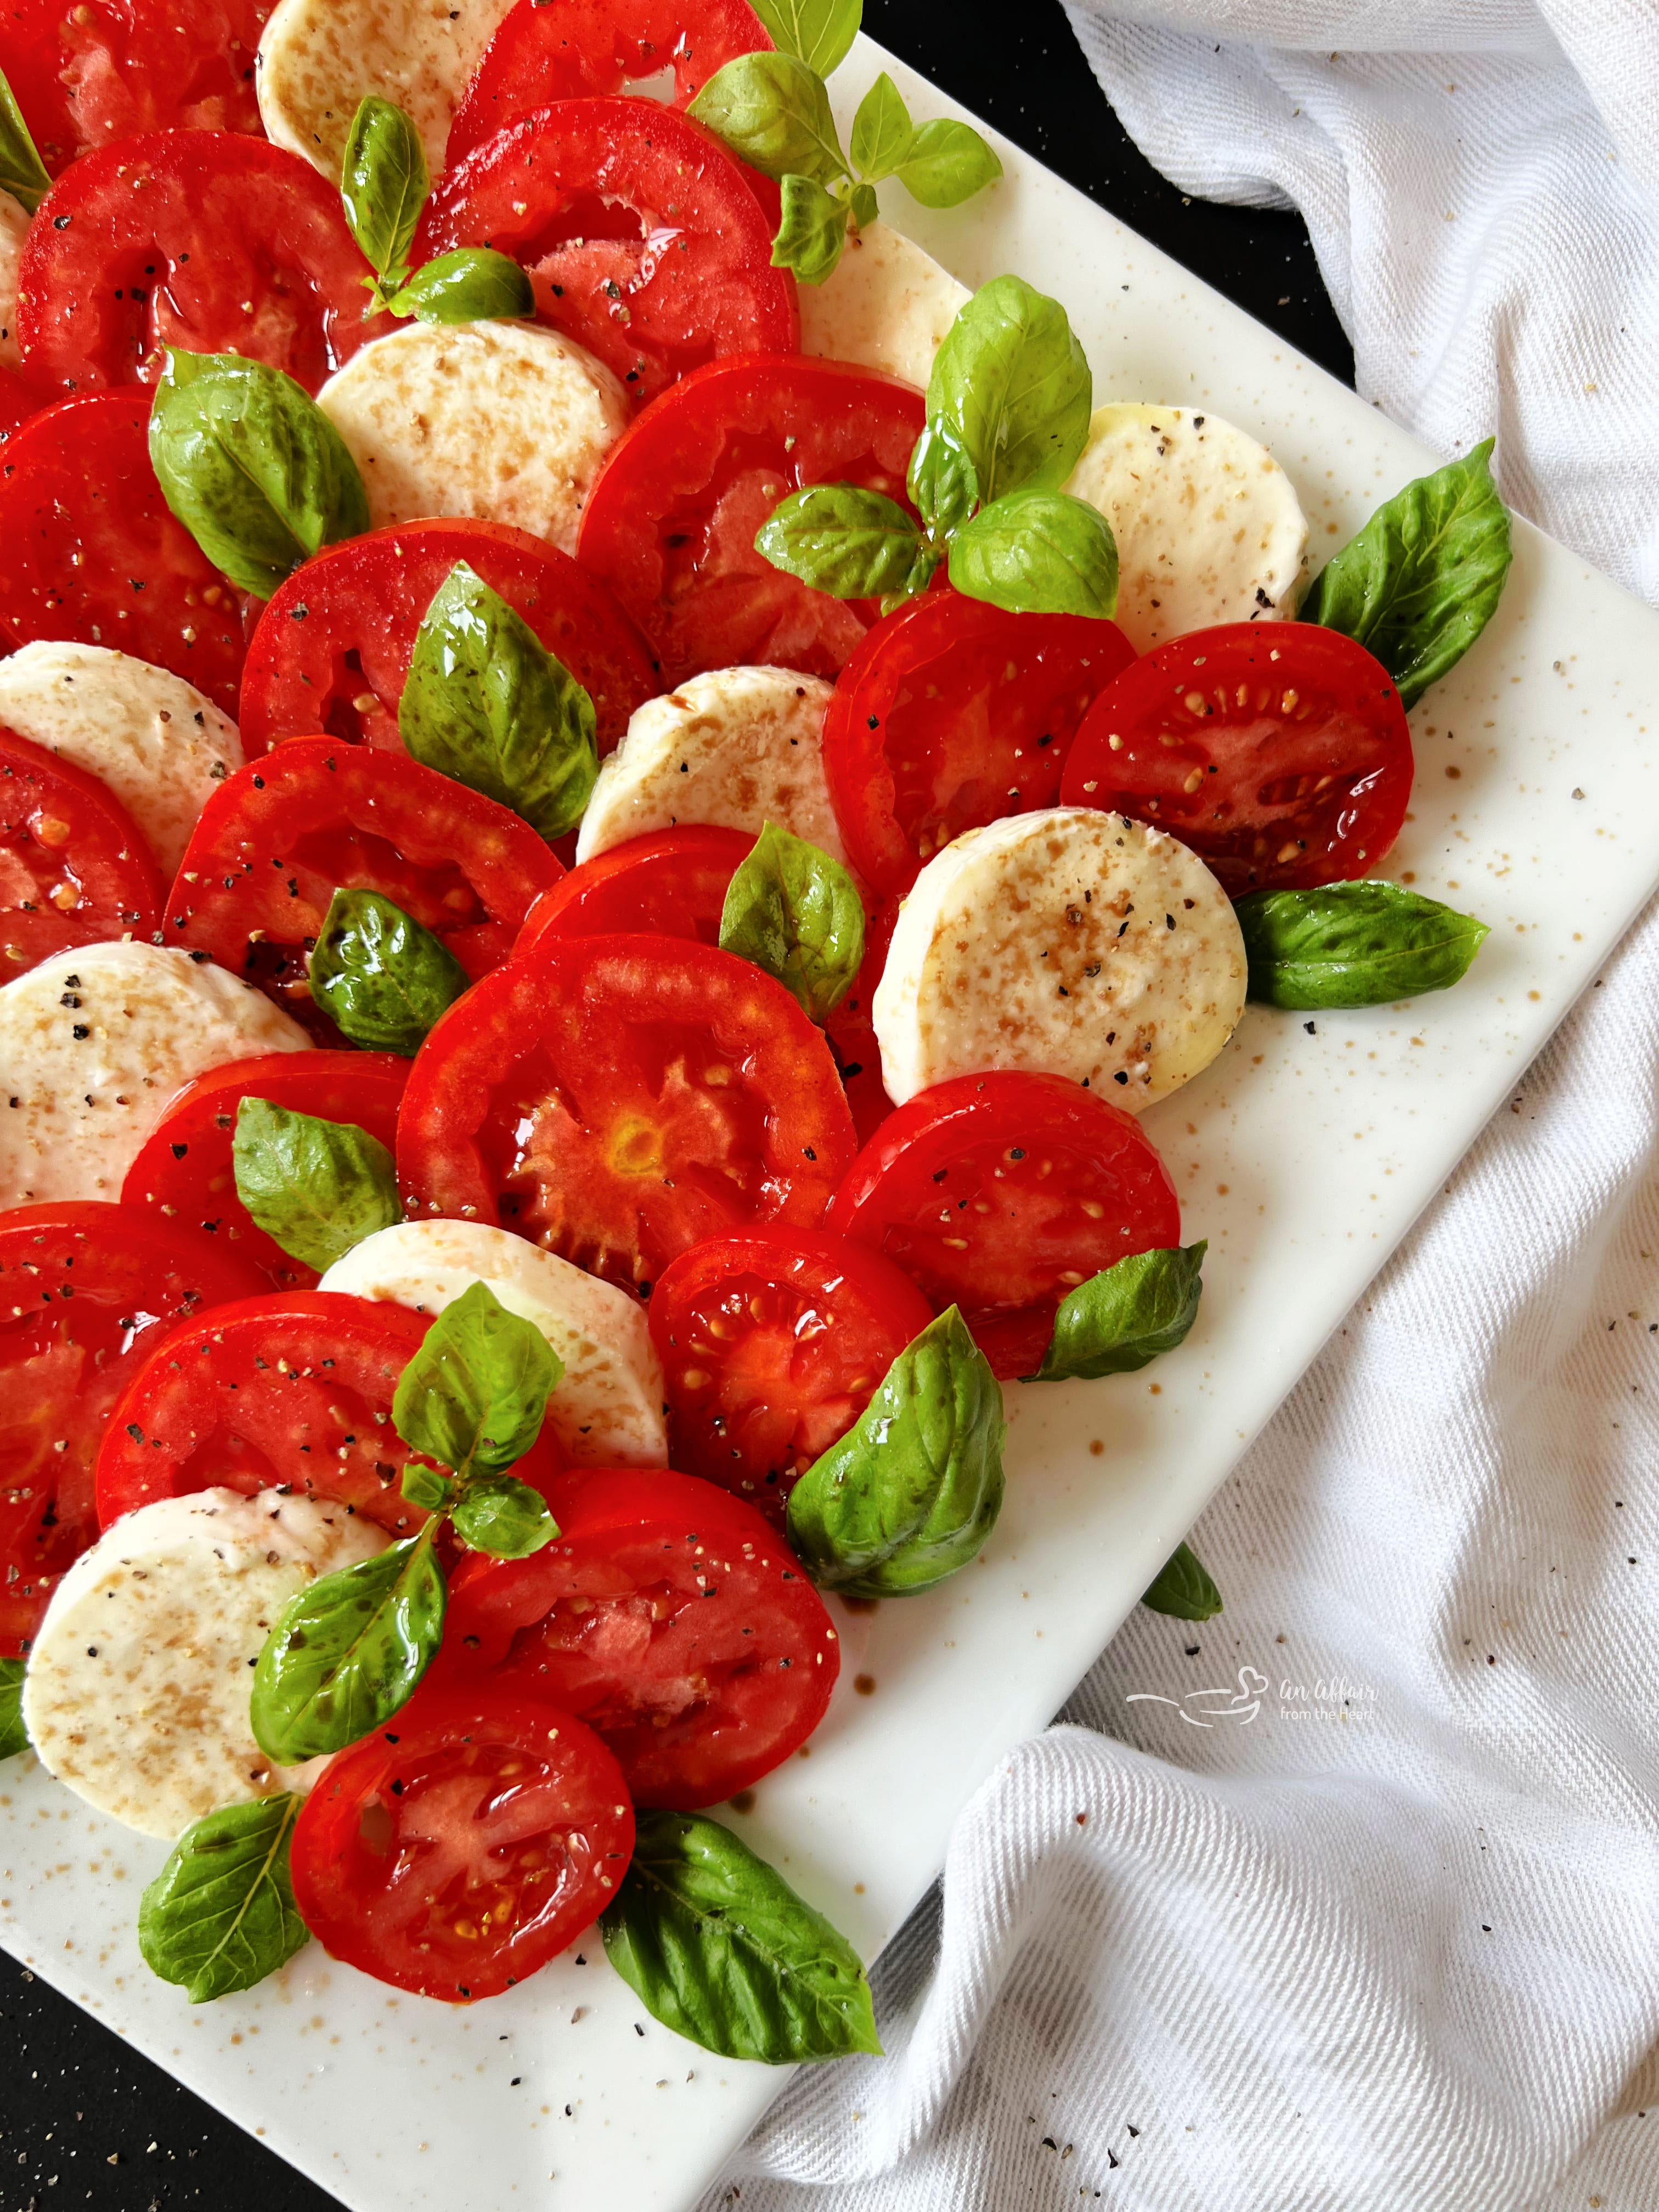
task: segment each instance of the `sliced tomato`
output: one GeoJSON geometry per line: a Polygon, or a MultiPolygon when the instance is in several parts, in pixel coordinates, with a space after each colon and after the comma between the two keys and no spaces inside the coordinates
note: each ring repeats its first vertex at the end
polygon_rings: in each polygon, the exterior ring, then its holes
{"type": "Polygon", "coordinates": [[[461,1665],[496,1669],[488,1681],[532,1692],[586,1722],[615,1753],[635,1804],[688,1809],[717,1802],[758,1780],[799,1747],[822,1719],[839,1670],[840,1644],[824,1604],[781,1538],[759,1513],[716,1486],[679,1473],[587,1470],[556,1486],[553,1505],[561,1536],[524,1561],[466,1560],[453,1581],[445,1648],[461,1665]]]}
{"type": "Polygon", "coordinates": [[[127,1172],[121,1195],[124,1205],[154,1208],[234,1247],[279,1290],[309,1290],[318,1280],[316,1271],[290,1255],[253,1221],[237,1195],[233,1157],[237,1109],[244,1097],[258,1097],[291,1111],[359,1127],[392,1150],[395,1146],[398,1114],[410,1062],[392,1053],[323,1050],[270,1054],[226,1064],[187,1084],[175,1095],[127,1172]]]}
{"type": "Polygon", "coordinates": [[[398,1171],[411,1212],[500,1224],[644,1297],[668,1261],[705,1236],[761,1220],[816,1224],[854,1153],[854,1129],[824,1041],[787,990],[747,961],[693,941],[654,935],[567,936],[551,933],[450,1008],[416,1055],[399,1121],[398,1171]]]}
{"type": "Polygon", "coordinates": [[[793,1481],[854,1425],[892,1361],[932,1319],[932,1309],[908,1276],[869,1246],[832,1232],[767,1228],[713,1238],[684,1254],[663,1273],[648,1310],[652,1337],[663,1368],[674,1464],[740,1494],[779,1524],[793,1481]]]}
{"type": "Polygon", "coordinates": [[[891,898],[867,921],[865,956],[853,987],[828,1018],[824,1032],[837,1064],[860,1146],[866,1144],[894,1109],[884,1086],[880,1048],[872,1015],[872,999],[884,968],[901,902],[891,898]]]}
{"type": "Polygon", "coordinates": [[[1115,623],[1073,616],[1012,613],[944,589],[913,600],[871,630],[837,680],[824,726],[824,766],[833,803],[854,866],[882,896],[905,892],[927,860],[965,830],[1055,804],[1064,762],[1079,722],[1094,698],[1135,656],[1115,623]]]}
{"type": "Polygon", "coordinates": [[[28,229],[18,271],[17,340],[28,375],[70,392],[155,381],[169,345],[202,353],[233,351],[287,372],[311,393],[367,340],[394,326],[388,318],[363,320],[365,262],[345,223],[338,193],[301,157],[251,136],[195,131],[159,131],[82,156],[46,195],[28,229]]]}
{"type": "Polygon", "coordinates": [[[127,811],[100,780],[0,725],[0,977],[21,972],[67,947],[132,935],[149,939],[159,927],[163,887],[155,863],[127,811]]]}
{"type": "Polygon", "coordinates": [[[657,690],[655,671],[643,643],[605,586],[556,548],[522,530],[488,521],[452,520],[392,526],[325,550],[293,574],[268,603],[250,640],[240,701],[240,734],[250,758],[283,738],[325,733],[346,742],[402,752],[397,716],[417,630],[436,592],[459,562],[465,562],[520,615],[593,698],[600,754],[614,750],[634,710],[657,690]]]}
{"type": "Polygon", "coordinates": [[[148,457],[149,392],[125,390],[66,400],[32,416],[7,442],[0,465],[0,617],[21,643],[43,638],[108,646],[173,671],[234,715],[245,647],[234,588],[206,561],[189,533],[167,509],[148,457]]]}
{"type": "Polygon", "coordinates": [[[229,971],[257,983],[326,1042],[339,1041],[310,996],[306,963],[336,888],[374,889],[441,939],[474,979],[507,958],[532,901],[560,876],[560,865],[543,840],[507,808],[409,758],[319,738],[291,740],[219,785],[200,816],[167,902],[167,931],[173,940],[203,948],[229,971]]]}
{"type": "Polygon", "coordinates": [[[1181,1216],[1173,1183],[1153,1145],[1133,1116],[1071,1082],[1048,1075],[1006,1073],[958,1078],[923,1092],[896,1109],[861,1153],[836,1195],[828,1225],[882,1252],[917,1283],[937,1312],[955,1303],[995,1371],[1003,1379],[1034,1374],[1049,1342],[1055,1308],[1070,1290],[1127,1255],[1179,1244],[1181,1216]]]}
{"type": "Polygon", "coordinates": [[[1389,672],[1352,639],[1311,623],[1231,624],[1182,635],[1146,655],[1105,689],[1089,712],[1071,750],[1060,790],[1065,803],[1114,811],[1165,830],[1199,853],[1232,896],[1264,888],[1304,888],[1374,874],[1398,835],[1411,794],[1414,763],[1407,719],[1389,672]]]}
{"type": "Polygon", "coordinates": [[[98,1534],[94,1468],[106,1423],[123,1388],[173,1324],[258,1290],[260,1278],[238,1256],[189,1231],[119,1205],[83,1202],[28,1206],[0,1213],[0,1656],[16,1656],[27,1650],[59,1577],[98,1534]]]}
{"type": "Polygon", "coordinates": [[[744,52],[771,50],[772,42],[747,0],[518,0],[501,21],[456,111],[447,142],[447,163],[451,169],[478,144],[554,100],[623,94],[631,84],[672,73],[672,106],[683,110],[724,64],[744,52]]]}
{"type": "Polygon", "coordinates": [[[53,395],[43,394],[14,369],[0,367],[0,447],[9,443],[24,423],[43,410],[53,395]]]}
{"type": "Polygon", "coordinates": [[[714,826],[694,826],[648,835],[628,842],[577,866],[536,902],[515,948],[515,957],[526,955],[545,933],[580,936],[646,932],[717,945],[723,905],[732,876],[756,843],[752,833],[714,826]]]}
{"type": "Polygon", "coordinates": [[[401,1990],[453,2002],[495,1996],[545,1965],[599,1916],[626,1873],[634,1843],[633,1814],[616,1759],[588,1728],[538,1698],[492,1682],[461,1691],[422,1686],[386,1728],[333,1757],[301,1808],[293,1832],[290,1858],[295,1899],[302,1919],[331,1956],[401,1990]]]}
{"type": "Polygon", "coordinates": [[[836,600],[775,568],[755,550],[754,537],[782,497],[811,483],[851,482],[909,506],[904,482],[911,449],[923,426],[924,399],[912,386],[842,363],[762,356],[710,362],[649,406],[608,454],[583,514],[578,557],[609,584],[650,641],[670,684],[710,668],[772,664],[834,678],[879,615],[878,602],[836,600]]]}

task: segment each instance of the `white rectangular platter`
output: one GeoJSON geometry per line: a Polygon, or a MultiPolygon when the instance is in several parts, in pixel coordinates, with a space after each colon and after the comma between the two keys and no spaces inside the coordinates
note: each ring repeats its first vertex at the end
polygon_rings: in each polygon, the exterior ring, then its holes
{"type": "MultiPolygon", "coordinates": [[[[1491,923],[1492,936],[1462,986],[1413,1006],[1306,1019],[1253,1006],[1221,1060],[1146,1120],[1181,1189],[1187,1237],[1210,1238],[1205,1304],[1188,1343],[1147,1376],[1011,1389],[1007,1508],[983,1560],[938,1593],[853,1620],[839,1698],[819,1735],[731,1822],[873,1959],[937,1874],[954,1816],[1009,1746],[1046,1724],[1216,1488],[1544,1042],[1659,881],[1659,617],[1523,525],[1502,608],[1475,649],[1413,714],[1418,791],[1392,869],[1491,923]]],[[[781,2072],[718,2061],[654,2026],[590,1942],[507,1996],[471,2010],[392,1995],[309,1948],[275,1982],[200,2010],[147,1974],[132,1935],[138,1895],[164,1851],[94,1817],[25,1759],[0,1772],[0,1942],[357,2212],[451,2212],[460,2204],[686,2212],[785,2081],[781,2072]]],[[[1288,471],[1310,517],[1316,565],[1434,456],[1005,140],[1006,181],[961,211],[928,216],[890,186],[891,214],[970,286],[1010,269],[1063,301],[1094,364],[1096,395],[1207,407],[1265,440],[1288,471]]],[[[929,84],[863,40],[833,86],[844,130],[866,83],[887,66],[919,118],[951,112],[929,84]]]]}

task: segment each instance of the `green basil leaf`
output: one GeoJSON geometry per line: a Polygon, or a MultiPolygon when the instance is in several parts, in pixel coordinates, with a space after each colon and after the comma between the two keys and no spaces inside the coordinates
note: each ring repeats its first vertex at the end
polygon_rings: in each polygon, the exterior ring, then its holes
{"type": "Polygon", "coordinates": [[[877,221],[879,216],[878,200],[873,188],[865,183],[853,185],[848,197],[848,204],[852,227],[860,232],[877,221]]]}
{"type": "Polygon", "coordinates": [[[857,2051],[881,2054],[869,1987],[861,1963],[848,1941],[734,1834],[705,1815],[641,1809],[629,1869],[600,1918],[602,1937],[611,1962],[656,2021],[719,2056],[780,2064],[827,2059],[857,2051]]]}
{"type": "Polygon", "coordinates": [[[850,141],[853,164],[866,183],[872,185],[896,173],[911,151],[916,132],[902,98],[890,76],[883,71],[866,92],[855,114],[850,141]]]}
{"type": "Polygon", "coordinates": [[[1055,489],[1068,477],[1086,441],[1092,403],[1092,381],[1088,362],[1060,305],[1011,275],[988,282],[960,309],[935,358],[927,394],[927,422],[949,425],[972,460],[981,495],[988,503],[1020,487],[1055,489]]]}
{"type": "Polygon", "coordinates": [[[429,604],[416,635],[398,711],[399,732],[410,756],[507,806],[550,841],[563,835],[580,820],[597,776],[596,720],[592,698],[517,612],[464,561],[456,564],[429,604]]]}
{"type": "Polygon", "coordinates": [[[415,1535],[372,1558],[320,1577],[286,1604],[268,1636],[254,1670],[250,1713],[255,1738],[268,1757],[286,1766],[340,1750],[387,1722],[410,1698],[440,1644],[447,1601],[445,1578],[432,1547],[440,1522],[433,1518],[415,1535]]]}
{"type": "Polygon", "coordinates": [[[826,852],[769,822],[749,854],[733,875],[724,902],[719,935],[720,948],[750,961],[785,985],[812,1020],[822,1024],[850,989],[863,958],[866,926],[862,903],[849,872],[826,852]]]}
{"type": "Polygon", "coordinates": [[[459,1486],[451,1478],[421,1462],[410,1462],[404,1468],[400,1482],[400,1493],[405,1500],[428,1513],[447,1512],[459,1494],[459,1486]]]}
{"type": "Polygon", "coordinates": [[[1409,709],[1432,682],[1445,675],[1478,637],[1498,605],[1511,560],[1510,521],[1490,473],[1494,440],[1489,439],[1461,459],[1411,483],[1378,508],[1355,538],[1335,556],[1316,580],[1302,617],[1350,635],[1372,653],[1393,677],[1403,705],[1409,709]]]}
{"type": "Polygon", "coordinates": [[[390,312],[400,317],[412,316],[424,323],[453,325],[496,319],[527,318],[534,313],[534,291],[527,271],[510,257],[489,248],[469,247],[442,253],[416,270],[386,303],[390,312]]]}
{"type": "Polygon", "coordinates": [[[1000,160],[982,136],[964,122],[953,118],[939,118],[921,125],[905,158],[894,167],[893,174],[921,204],[932,209],[947,209],[959,204],[1003,174],[1000,160]]]}
{"type": "Polygon", "coordinates": [[[777,182],[792,172],[826,185],[848,173],[824,86],[813,70],[785,51],[743,54],[723,66],[690,103],[687,113],[721,138],[739,157],[777,182]]]}
{"type": "Polygon", "coordinates": [[[772,244],[771,264],[791,269],[799,282],[817,285],[824,283],[838,265],[845,243],[848,215],[848,202],[832,194],[812,178],[790,173],[782,179],[781,224],[772,244]]]}
{"type": "Polygon", "coordinates": [[[21,1659],[0,1659],[0,1760],[17,1754],[29,1747],[29,1739],[22,1716],[21,1699],[27,1663],[21,1659]]]}
{"type": "Polygon", "coordinates": [[[313,998],[350,1042],[367,1048],[388,1050],[412,1058],[440,1016],[470,987],[465,970],[439,939],[383,896],[369,890],[340,890],[335,891],[310,962],[309,981],[313,998]]]}
{"type": "Polygon", "coordinates": [[[52,182],[4,74],[0,72],[0,190],[10,195],[32,216],[52,182]]]}
{"type": "Polygon", "coordinates": [[[487,1479],[503,1474],[533,1446],[541,1431],[549,1396],[562,1377],[563,1365],[536,1325],[504,1308],[486,1284],[477,1281],[441,1310],[403,1371],[393,1398],[392,1416],[398,1433],[416,1449],[454,1471],[464,1484],[474,1475],[487,1479]]]}
{"type": "Polygon", "coordinates": [[[1206,1620],[1224,1610],[1219,1589],[1189,1546],[1184,1542],[1180,1545],[1139,1601],[1150,1609],[1171,1617],[1194,1621],[1206,1620]]]}
{"type": "Polygon", "coordinates": [[[951,424],[941,421],[927,424],[914,447],[907,474],[907,488],[931,536],[936,542],[947,538],[971,515],[979,501],[979,486],[971,458],[951,424]]]}
{"type": "Polygon", "coordinates": [[[801,60],[821,77],[829,76],[847,55],[861,23],[862,0],[753,0],[755,12],[778,49],[801,60]]]}
{"type": "Polygon", "coordinates": [[[394,1158],[383,1144],[355,1124],[343,1124],[294,1111],[257,1097],[245,1096],[238,1104],[233,1147],[236,1194],[256,1224],[289,1255],[321,1273],[365,1237],[405,1218],[397,1188],[394,1158]]]}
{"type": "Polygon", "coordinates": [[[1049,1346],[1035,1380],[1090,1378],[1135,1371],[1184,1340],[1195,1320],[1201,1293],[1201,1267],[1208,1245],[1203,1240],[1188,1248],[1157,1249],[1124,1258],[1071,1291],[1058,1308],[1049,1346]]]}
{"type": "Polygon", "coordinates": [[[330,419],[293,379],[264,364],[234,355],[194,355],[173,347],[155,392],[148,428],[149,456],[166,501],[211,563],[241,590],[267,600],[294,568],[325,545],[361,534],[370,527],[367,495],[356,464],[330,419]]]}
{"type": "MultiPolygon", "coordinates": [[[[429,187],[429,174],[420,136],[410,115],[394,104],[372,95],[361,100],[348,133],[342,164],[341,191],[346,220],[354,239],[380,279],[395,281],[402,276],[429,187]]],[[[382,304],[379,286],[368,313],[382,304]]]]}
{"type": "Polygon", "coordinates": [[[1489,933],[1486,924],[1389,881],[1340,882],[1309,890],[1270,890],[1248,894],[1235,905],[1248,958],[1249,998],[1295,1010],[1356,1008],[1405,1000],[1455,985],[1467,971],[1489,933]]]}
{"type": "Polygon", "coordinates": [[[842,599],[857,599],[903,590],[925,546],[915,520],[905,509],[883,495],[849,484],[817,484],[786,497],[757,533],[755,547],[769,562],[820,591],[842,599]]]}
{"type": "Polygon", "coordinates": [[[1110,526],[1097,508],[1067,494],[1026,489],[1006,495],[980,511],[955,532],[950,544],[950,580],[960,592],[1015,612],[1062,613],[1106,619],[1115,611],[1118,582],[1117,551],[1110,526]]]}
{"type": "Polygon", "coordinates": [[[901,1595],[932,1587],[977,1557],[994,1528],[1003,1499],[1003,1401],[990,1368],[953,1305],[925,1328],[895,1361],[854,1428],[802,1475],[788,1499],[788,1541],[818,1585],[863,1598],[901,1595]]]}
{"type": "Polygon", "coordinates": [[[453,1510],[452,1521],[456,1534],[472,1549],[498,1559],[517,1559],[532,1554],[559,1534],[558,1527],[541,1495],[530,1485],[510,1475],[468,1485],[453,1510]]]}
{"type": "Polygon", "coordinates": [[[284,1794],[223,1808],[191,1824],[175,1843],[159,1875],[144,1888],[139,1907],[137,1938],[142,1957],[158,1978],[183,1986],[190,2002],[198,2005],[252,1987],[279,1968],[310,1940],[295,1903],[289,1866],[291,1832],[301,1801],[297,1796],[284,1794]]]}

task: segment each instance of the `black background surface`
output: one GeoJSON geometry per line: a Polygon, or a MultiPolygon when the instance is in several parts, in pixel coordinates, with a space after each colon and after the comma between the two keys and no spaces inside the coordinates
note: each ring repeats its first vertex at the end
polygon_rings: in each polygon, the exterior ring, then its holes
{"type": "MultiPolygon", "coordinates": [[[[1145,162],[1114,117],[1083,58],[1058,0],[1014,0],[995,32],[951,28],[983,15],[939,0],[866,0],[865,25],[870,33],[1144,235],[1346,381],[1352,381],[1352,352],[1324,291],[1304,228],[1297,216],[1190,202],[1145,162]]],[[[241,2212],[330,2212],[335,2202],[9,1959],[0,1956],[0,2212],[65,2212],[90,2204],[99,2212],[166,2212],[194,2206],[241,2212]]]]}

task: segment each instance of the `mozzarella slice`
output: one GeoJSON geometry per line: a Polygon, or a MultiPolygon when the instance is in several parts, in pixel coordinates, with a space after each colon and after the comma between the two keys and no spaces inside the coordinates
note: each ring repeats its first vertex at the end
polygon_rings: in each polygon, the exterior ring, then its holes
{"type": "Polygon", "coordinates": [[[319,1288],[392,1302],[435,1315],[477,1281],[484,1281],[503,1305],[538,1328],[564,1364],[564,1376],[549,1401],[548,1418],[565,1458],[577,1465],[663,1467],[666,1462],[663,1381],[643,1312],[628,1294],[504,1229],[452,1220],[403,1223],[369,1235],[325,1272],[319,1288]]]}
{"type": "Polygon", "coordinates": [[[47,1770],[98,1809],[149,1835],[170,1838],[219,1807],[307,1785],[319,1761],[295,1771],[275,1767],[255,1742],[249,1713],[252,1666],[282,1607],[318,1576],[370,1557],[386,1547],[386,1534],[335,1504],[266,1491],[252,1497],[219,1487],[149,1504],[124,1516],[70,1568],[54,1593],[28,1661],[22,1706],[31,1742],[47,1770]]]}
{"type": "Polygon", "coordinates": [[[108,647],[52,641],[30,642],[0,663],[0,724],[101,780],[128,810],[165,873],[175,873],[198,817],[216,783],[244,764],[237,726],[201,693],[171,672],[108,647]]]}
{"type": "Polygon", "coordinates": [[[1052,1073],[1085,1084],[1110,1102],[1137,1112],[1198,1074],[1221,1051],[1244,1009],[1246,962],[1241,932],[1227,895],[1196,854],[1163,831],[1090,809],[1055,809],[1010,817],[962,835],[927,864],[902,905],[872,1009],[885,1089],[896,1104],[948,1079],[997,1069],[1052,1073]]]}
{"type": "Polygon", "coordinates": [[[683,824],[724,826],[757,833],[769,820],[847,863],[825,778],[822,754],[823,724],[833,687],[821,679],[780,668],[759,666],[713,671],[692,678],[673,692],[647,702],[635,712],[617,750],[603,763],[578,836],[579,862],[640,836],[683,824]]]}
{"type": "Polygon", "coordinates": [[[262,121],[271,141],[308,159],[332,184],[339,180],[347,133],[362,98],[371,94],[400,106],[416,125],[433,177],[441,173],[450,122],[460,95],[512,0],[279,0],[264,30],[257,59],[257,88],[262,121]]]}
{"type": "Polygon", "coordinates": [[[21,365],[15,330],[19,260],[29,220],[20,204],[7,193],[0,190],[0,365],[16,370],[21,365]]]}
{"type": "Polygon", "coordinates": [[[1290,480],[1263,445],[1218,416],[1173,407],[1114,403],[1094,410],[1086,446],[1066,489],[1099,507],[1113,526],[1121,564],[1117,622],[1139,653],[1191,630],[1235,621],[1286,619],[1293,616],[1304,579],[1308,527],[1290,480]]]}
{"type": "Polygon", "coordinates": [[[265,1053],[306,1049],[312,1040],[263,994],[198,954],[125,940],[76,948],[54,957],[0,988],[0,1208],[46,1201],[118,1198],[127,1170],[173,1094],[185,1082],[229,1061],[265,1053]]]}
{"type": "Polygon", "coordinates": [[[416,322],[361,349],[321,389],[318,403],[333,422],[362,473],[374,527],[434,516],[483,519],[524,528],[574,555],[582,507],[601,463],[628,423],[629,411],[621,385],[609,369],[573,342],[532,324],[495,321],[453,326],[416,322]]]}
{"type": "Polygon", "coordinates": [[[800,286],[801,349],[804,354],[856,363],[926,388],[938,349],[970,293],[936,261],[903,234],[878,222],[848,240],[836,270],[824,284],[800,286]]]}

